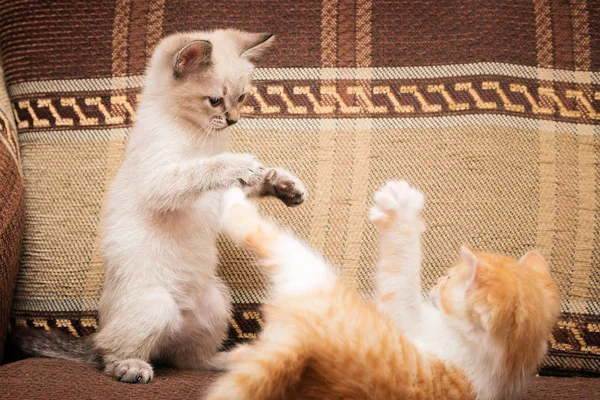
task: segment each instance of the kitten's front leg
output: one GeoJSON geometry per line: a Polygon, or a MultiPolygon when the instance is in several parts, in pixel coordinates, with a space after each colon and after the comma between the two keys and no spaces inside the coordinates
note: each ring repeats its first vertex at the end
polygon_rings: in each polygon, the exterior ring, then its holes
{"type": "Polygon", "coordinates": [[[288,171],[282,168],[272,168],[267,170],[261,181],[256,185],[246,189],[248,196],[273,196],[278,198],[290,207],[294,207],[303,203],[306,197],[307,190],[301,180],[288,171]]]}
{"type": "Polygon", "coordinates": [[[141,181],[140,186],[146,205],[158,211],[173,210],[188,205],[204,192],[213,190],[229,188],[233,186],[254,187],[263,181],[265,171],[263,166],[254,155],[248,154],[223,153],[206,159],[180,162],[159,166],[140,176],[141,181]]]}
{"type": "Polygon", "coordinates": [[[255,187],[263,181],[266,172],[264,166],[260,163],[255,155],[240,153],[223,153],[205,160],[209,167],[207,173],[200,173],[198,176],[202,182],[199,183],[203,186],[210,187],[211,189],[226,188],[239,185],[249,187],[247,188],[255,187]]]}
{"type": "Polygon", "coordinates": [[[380,229],[380,253],[377,271],[377,307],[391,317],[401,328],[409,328],[420,317],[422,304],[420,283],[421,253],[421,236],[424,230],[424,224],[420,216],[424,201],[423,195],[404,181],[390,181],[382,188],[377,191],[374,197],[375,205],[371,208],[369,217],[380,229]]]}

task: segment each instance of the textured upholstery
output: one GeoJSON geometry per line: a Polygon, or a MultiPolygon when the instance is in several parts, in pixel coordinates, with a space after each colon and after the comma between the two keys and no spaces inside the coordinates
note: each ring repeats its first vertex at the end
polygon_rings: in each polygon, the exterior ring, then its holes
{"type": "MultiPolygon", "coordinates": [[[[125,0],[53,2],[38,0],[0,0],[0,49],[21,146],[26,212],[22,260],[12,313],[15,323],[41,327],[58,326],[75,335],[88,334],[96,329],[97,305],[103,281],[102,263],[97,250],[100,209],[104,193],[121,160],[135,114],[145,64],[159,38],[175,31],[226,26],[277,33],[278,45],[257,69],[255,88],[233,134],[233,150],[257,153],[266,164],[286,166],[306,182],[311,198],[301,207],[290,210],[275,202],[264,202],[264,208],[307,240],[337,265],[345,279],[370,299],[377,238],[365,216],[373,191],[388,178],[407,178],[427,194],[424,283],[428,287],[455,260],[460,243],[516,256],[537,247],[549,260],[562,295],[562,319],[553,334],[544,373],[599,373],[600,317],[600,253],[598,169],[600,105],[600,3],[596,1],[500,0],[431,1],[351,0],[249,2],[238,0],[211,3],[177,0],[125,0]]],[[[223,240],[221,273],[231,288],[235,304],[228,345],[254,337],[262,323],[258,307],[267,293],[262,279],[249,256],[223,240]]]]}
{"type": "Polygon", "coordinates": [[[24,206],[23,193],[23,185],[19,160],[19,152],[16,133],[13,122],[11,106],[4,85],[2,68],[0,64],[0,362],[3,357],[4,344],[8,328],[10,310],[18,272],[21,242],[23,231],[24,206]]]}
{"type": "MultiPolygon", "coordinates": [[[[157,369],[153,383],[146,385],[134,385],[121,383],[105,375],[93,366],[71,361],[40,359],[28,359],[0,367],[0,399],[21,400],[59,399],[64,400],[119,400],[123,399],[140,400],[200,400],[211,382],[217,378],[219,374],[189,370],[157,369]]],[[[600,398],[600,379],[588,378],[572,378],[538,377],[533,380],[525,400],[586,400],[600,398]]]]}

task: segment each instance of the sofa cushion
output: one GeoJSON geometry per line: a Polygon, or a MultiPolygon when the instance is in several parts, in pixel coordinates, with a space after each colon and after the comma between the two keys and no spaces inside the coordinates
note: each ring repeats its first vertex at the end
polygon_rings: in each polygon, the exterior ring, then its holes
{"type": "MultiPolygon", "coordinates": [[[[26,227],[22,264],[12,313],[16,323],[42,327],[58,326],[75,335],[91,333],[96,327],[97,304],[103,281],[102,262],[97,251],[99,218],[103,195],[119,165],[132,124],[146,62],[159,38],[174,31],[228,26],[257,31],[275,31],[279,44],[256,72],[256,85],[242,119],[233,129],[232,149],[256,153],[268,164],[286,166],[306,181],[310,197],[302,207],[291,210],[271,201],[262,206],[337,264],[344,279],[371,299],[377,239],[375,229],[365,219],[372,192],[388,178],[407,178],[427,194],[424,282],[427,289],[456,258],[460,243],[517,256],[536,246],[548,258],[562,295],[562,318],[551,339],[551,352],[544,365],[546,372],[600,372],[598,356],[600,312],[600,249],[598,172],[600,105],[600,11],[594,2],[582,1],[572,8],[565,2],[519,0],[446,2],[438,1],[347,0],[254,2],[241,1],[213,2],[208,8],[188,0],[151,1],[129,0],[50,2],[39,0],[4,0],[0,12],[0,46],[21,143],[26,195],[26,227]]],[[[228,345],[254,337],[262,323],[258,308],[268,292],[252,259],[223,240],[221,273],[232,290],[235,306],[228,345]]]]}
{"type": "Polygon", "coordinates": [[[5,365],[0,368],[0,399],[36,400],[49,398],[66,400],[71,399],[105,400],[130,399],[151,400],[174,399],[182,400],[189,399],[199,400],[209,384],[217,378],[219,374],[192,370],[156,369],[154,381],[150,384],[144,385],[124,384],[106,375],[94,365],[70,361],[32,358],[5,365]]]}
{"type": "MultiPolygon", "coordinates": [[[[36,400],[46,398],[52,398],[66,400],[74,399],[101,400],[123,399],[140,400],[160,400],[164,399],[193,400],[200,400],[208,387],[220,375],[216,373],[193,370],[157,369],[153,383],[145,385],[134,385],[119,382],[103,373],[93,365],[71,361],[43,359],[28,359],[0,367],[0,399],[36,400]]],[[[535,377],[524,400],[562,400],[595,399],[600,398],[600,378],[575,378],[535,377]]]]}
{"type": "Polygon", "coordinates": [[[5,89],[2,66],[0,64],[0,362],[2,361],[4,345],[8,328],[11,305],[18,271],[21,242],[23,232],[24,216],[23,185],[19,160],[19,152],[16,131],[13,124],[12,109],[5,89]]]}

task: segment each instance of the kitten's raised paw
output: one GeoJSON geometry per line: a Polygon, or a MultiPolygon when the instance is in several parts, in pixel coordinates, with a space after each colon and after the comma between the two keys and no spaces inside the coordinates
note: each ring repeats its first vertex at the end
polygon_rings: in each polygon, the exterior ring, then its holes
{"type": "Polygon", "coordinates": [[[404,218],[417,218],[422,210],[424,202],[424,197],[422,193],[409,185],[406,181],[390,181],[377,191],[374,196],[375,203],[370,210],[369,219],[381,227],[384,227],[392,221],[400,216],[404,218]]]}
{"type": "Polygon", "coordinates": [[[241,158],[239,165],[240,168],[238,178],[239,183],[243,186],[254,186],[258,184],[264,175],[264,169],[263,165],[259,162],[255,156],[250,154],[241,154],[237,155],[241,158]]]}
{"type": "Polygon", "coordinates": [[[224,191],[221,208],[221,221],[220,219],[221,230],[231,238],[236,243],[242,240],[246,232],[255,222],[257,215],[256,206],[247,197],[245,192],[240,187],[233,187],[224,191]]]}
{"type": "Polygon", "coordinates": [[[280,199],[289,207],[294,207],[303,203],[306,197],[306,190],[302,182],[296,177],[284,169],[277,168],[269,170],[265,176],[263,191],[263,195],[272,195],[280,199]]]}
{"type": "Polygon", "coordinates": [[[224,216],[231,212],[232,208],[239,207],[237,206],[254,208],[253,203],[248,199],[246,194],[243,189],[237,187],[233,187],[226,190],[223,195],[221,206],[221,212],[224,216]]]}
{"type": "Polygon", "coordinates": [[[109,373],[121,382],[137,384],[150,382],[153,377],[153,370],[150,364],[140,359],[124,359],[126,360],[115,361],[106,367],[108,373],[109,373]]]}

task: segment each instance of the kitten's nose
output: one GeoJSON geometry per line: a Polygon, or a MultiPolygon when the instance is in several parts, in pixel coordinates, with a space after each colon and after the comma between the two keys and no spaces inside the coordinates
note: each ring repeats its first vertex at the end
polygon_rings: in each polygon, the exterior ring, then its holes
{"type": "Polygon", "coordinates": [[[229,126],[230,126],[234,124],[238,121],[239,117],[239,110],[236,108],[230,108],[225,114],[226,121],[228,125],[229,126]]]}

